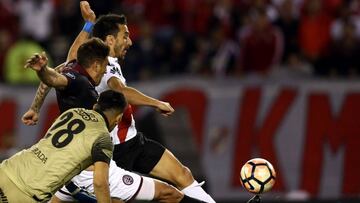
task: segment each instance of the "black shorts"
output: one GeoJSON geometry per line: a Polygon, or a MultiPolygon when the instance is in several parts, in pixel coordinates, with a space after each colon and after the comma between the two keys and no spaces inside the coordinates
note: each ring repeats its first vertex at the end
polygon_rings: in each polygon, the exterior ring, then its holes
{"type": "Polygon", "coordinates": [[[118,144],[114,146],[113,159],[119,167],[130,171],[134,171],[139,172],[145,174],[149,174],[161,158],[166,148],[159,143],[153,140],[146,138],[142,133],[138,133],[135,137],[123,143],[118,144]]]}

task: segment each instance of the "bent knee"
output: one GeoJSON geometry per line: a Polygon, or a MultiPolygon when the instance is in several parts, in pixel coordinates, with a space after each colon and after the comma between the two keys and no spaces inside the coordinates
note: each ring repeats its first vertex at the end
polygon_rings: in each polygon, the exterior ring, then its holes
{"type": "Polygon", "coordinates": [[[189,168],[185,166],[182,166],[175,179],[176,181],[176,183],[175,183],[178,189],[179,188],[181,190],[194,182],[194,179],[192,174],[189,168]]]}

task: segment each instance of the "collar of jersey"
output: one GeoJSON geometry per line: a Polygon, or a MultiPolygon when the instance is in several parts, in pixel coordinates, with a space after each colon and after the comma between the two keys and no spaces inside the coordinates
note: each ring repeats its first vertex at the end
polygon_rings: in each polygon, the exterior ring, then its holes
{"type": "Polygon", "coordinates": [[[109,63],[114,63],[118,64],[118,58],[114,57],[108,56],[109,63]]]}
{"type": "Polygon", "coordinates": [[[88,79],[93,86],[96,86],[96,83],[95,82],[88,73],[81,65],[77,63],[75,67],[72,69],[74,70],[81,74],[82,75],[83,75],[88,78],[88,79]]]}

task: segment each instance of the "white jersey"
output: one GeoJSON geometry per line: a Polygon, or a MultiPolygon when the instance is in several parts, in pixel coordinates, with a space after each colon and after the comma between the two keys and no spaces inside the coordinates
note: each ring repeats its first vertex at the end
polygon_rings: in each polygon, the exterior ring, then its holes
{"type": "MultiPolygon", "coordinates": [[[[135,122],[133,117],[133,113],[131,105],[128,105],[124,112],[121,120],[116,127],[112,130],[110,134],[112,138],[114,145],[122,143],[127,141],[136,136],[137,132],[135,125],[135,122]]],[[[104,91],[109,90],[108,83],[107,85],[108,81],[109,80],[113,77],[120,79],[122,83],[126,85],[126,81],[122,73],[120,65],[117,58],[114,58],[109,56],[108,58],[109,64],[107,67],[106,72],[102,78],[100,83],[96,88],[96,89],[99,94],[104,91]]]]}

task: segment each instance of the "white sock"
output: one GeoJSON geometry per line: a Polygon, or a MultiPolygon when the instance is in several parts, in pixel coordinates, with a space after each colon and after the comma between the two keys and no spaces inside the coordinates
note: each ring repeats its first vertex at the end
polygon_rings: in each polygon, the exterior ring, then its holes
{"type": "Polygon", "coordinates": [[[208,203],[216,203],[211,197],[210,195],[205,192],[201,186],[204,184],[204,180],[202,183],[199,183],[195,180],[192,184],[183,189],[182,192],[186,195],[190,197],[195,198],[199,200],[204,201],[208,203]]]}

